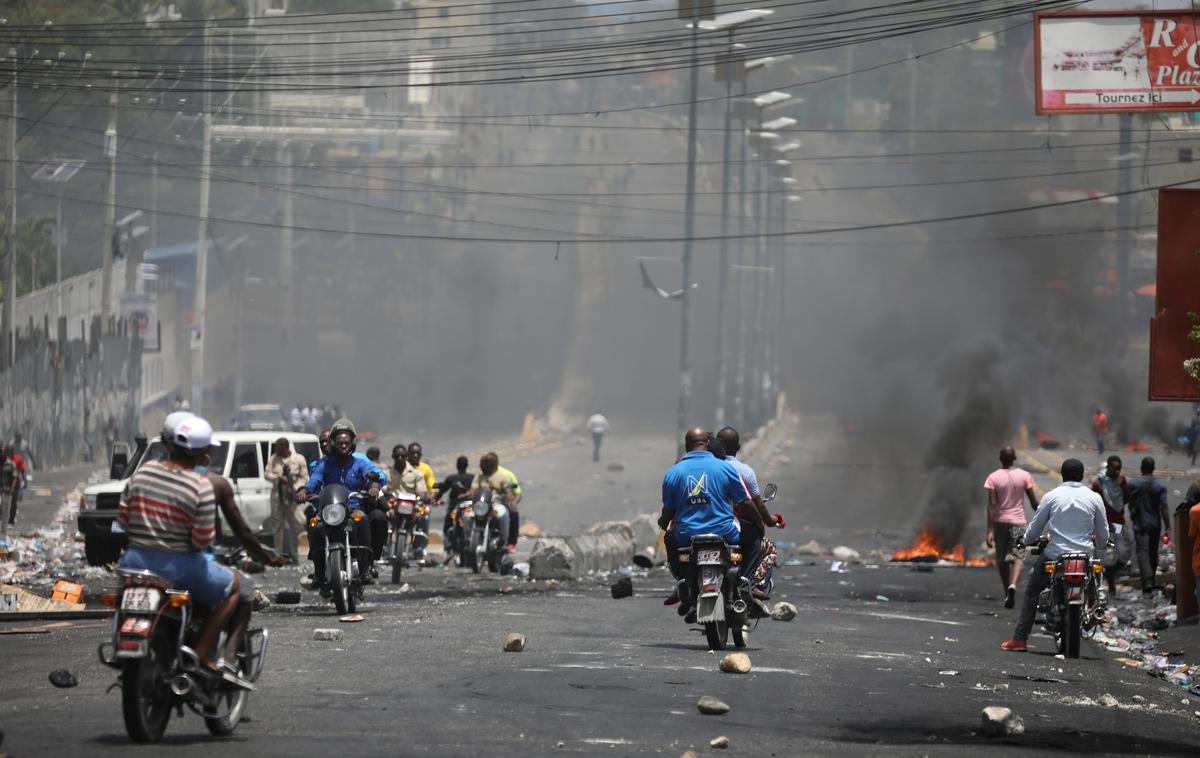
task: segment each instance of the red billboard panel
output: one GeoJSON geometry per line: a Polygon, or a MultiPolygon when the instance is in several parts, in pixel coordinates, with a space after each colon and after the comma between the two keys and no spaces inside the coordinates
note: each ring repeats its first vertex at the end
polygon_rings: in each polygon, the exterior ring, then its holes
{"type": "Polygon", "coordinates": [[[1159,11],[1069,12],[1038,14],[1035,19],[1036,101],[1038,114],[1159,112],[1200,111],[1200,11],[1159,11]]]}
{"type": "Polygon", "coordinates": [[[1186,359],[1200,356],[1200,343],[1187,339],[1194,322],[1188,312],[1200,312],[1200,189],[1165,189],[1159,191],[1159,204],[1155,315],[1151,319],[1149,375],[1149,400],[1190,401],[1200,400],[1200,382],[1185,373],[1183,364],[1186,359]]]}

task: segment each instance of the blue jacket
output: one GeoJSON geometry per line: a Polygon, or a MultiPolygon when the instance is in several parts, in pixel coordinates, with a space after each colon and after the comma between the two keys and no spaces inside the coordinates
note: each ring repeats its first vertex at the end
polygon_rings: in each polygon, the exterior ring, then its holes
{"type": "Polygon", "coordinates": [[[326,456],[320,459],[310,473],[310,478],[304,487],[312,494],[316,494],[325,484],[341,484],[351,491],[366,491],[371,483],[366,477],[373,472],[379,476],[378,484],[382,487],[387,484],[388,479],[386,473],[373,464],[365,455],[354,453],[347,464],[340,464],[333,456],[326,456]]]}

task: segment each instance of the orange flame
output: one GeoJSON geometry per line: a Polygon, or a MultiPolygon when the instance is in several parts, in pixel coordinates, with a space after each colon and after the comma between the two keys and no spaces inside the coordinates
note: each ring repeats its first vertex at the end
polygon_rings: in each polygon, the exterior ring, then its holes
{"type": "Polygon", "coordinates": [[[898,550],[891,556],[891,561],[924,561],[933,562],[941,560],[963,564],[969,566],[992,566],[996,564],[992,558],[966,558],[964,546],[960,543],[947,550],[943,544],[942,539],[927,526],[919,532],[910,546],[898,550]]]}

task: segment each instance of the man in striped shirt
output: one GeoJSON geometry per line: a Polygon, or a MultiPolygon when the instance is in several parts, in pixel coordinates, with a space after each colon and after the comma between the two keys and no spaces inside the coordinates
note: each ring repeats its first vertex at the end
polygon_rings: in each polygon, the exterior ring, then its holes
{"type": "Polygon", "coordinates": [[[211,668],[217,668],[209,656],[220,633],[236,609],[239,588],[236,576],[231,570],[207,558],[203,552],[215,538],[216,500],[211,480],[194,470],[207,462],[212,442],[213,429],[204,419],[192,415],[163,430],[163,437],[171,452],[168,460],[146,462],[130,479],[120,501],[117,519],[129,537],[129,547],[118,564],[123,568],[149,570],[165,578],[174,586],[188,590],[196,601],[211,610],[195,646],[196,654],[211,668]]]}

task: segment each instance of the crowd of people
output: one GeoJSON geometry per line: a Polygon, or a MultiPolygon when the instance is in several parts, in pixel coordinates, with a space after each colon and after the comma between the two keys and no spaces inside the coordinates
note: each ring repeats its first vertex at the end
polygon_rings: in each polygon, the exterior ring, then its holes
{"type": "Polygon", "coordinates": [[[316,434],[331,427],[336,420],[342,418],[342,413],[340,408],[337,404],[329,405],[308,404],[304,405],[296,404],[289,411],[287,420],[293,432],[302,432],[316,434]]]}
{"type": "MultiPolygon", "coordinates": [[[[1156,460],[1148,455],[1140,461],[1140,475],[1130,481],[1122,473],[1122,457],[1109,454],[1097,476],[1085,483],[1085,465],[1074,457],[1061,463],[1062,484],[1038,499],[1030,473],[1015,467],[1016,452],[1009,446],[999,450],[1000,467],[988,475],[983,485],[987,493],[987,544],[994,548],[996,563],[1005,594],[1004,607],[1013,609],[1026,545],[1045,542],[1036,561],[1027,567],[1025,589],[1013,636],[1001,645],[1007,651],[1025,651],[1037,611],[1039,597],[1052,580],[1045,567],[1067,552],[1083,552],[1102,561],[1107,598],[1117,597],[1119,580],[1125,576],[1137,576],[1143,597],[1150,598],[1159,590],[1157,582],[1160,549],[1170,538],[1170,514],[1167,487],[1155,476],[1156,460]],[[1026,523],[1024,504],[1026,498],[1035,516],[1026,523]]],[[[1192,568],[1200,575],[1200,479],[1189,488],[1181,508],[1189,510],[1189,533],[1193,540],[1192,568]]],[[[1195,594],[1200,604],[1200,582],[1195,594]]],[[[1098,448],[1104,444],[1097,431],[1098,448]]]]}

